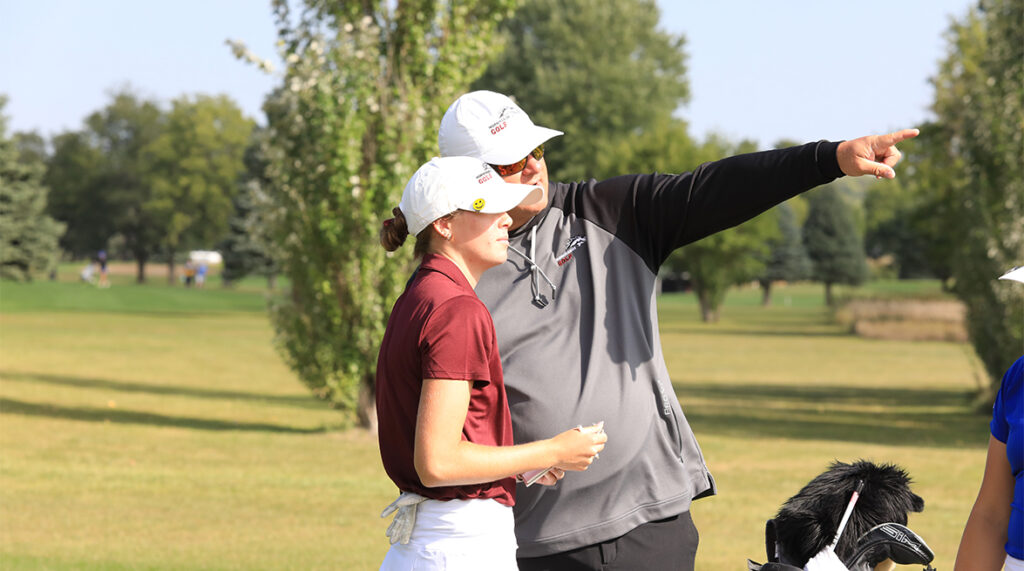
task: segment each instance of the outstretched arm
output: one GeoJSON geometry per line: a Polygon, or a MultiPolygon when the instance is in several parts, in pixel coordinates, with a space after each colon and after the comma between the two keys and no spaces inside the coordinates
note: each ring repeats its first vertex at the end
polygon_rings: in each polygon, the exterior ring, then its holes
{"type": "Polygon", "coordinates": [[[998,571],[1002,569],[1006,555],[1004,547],[1008,537],[1008,528],[1014,489],[1014,481],[1007,455],[1005,444],[990,436],[984,475],[979,493],[964,530],[953,571],[984,570],[998,571]]]}
{"type": "Polygon", "coordinates": [[[919,134],[919,129],[906,129],[883,135],[875,135],[862,137],[840,143],[836,153],[839,165],[843,173],[849,176],[874,175],[878,178],[895,179],[895,172],[892,167],[899,161],[902,155],[895,145],[905,140],[915,137],[919,134]]]}

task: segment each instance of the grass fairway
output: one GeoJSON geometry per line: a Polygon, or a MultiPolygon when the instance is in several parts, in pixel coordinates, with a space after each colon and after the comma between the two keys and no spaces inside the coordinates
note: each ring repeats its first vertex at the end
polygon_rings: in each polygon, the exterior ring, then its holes
{"type": "MultiPolygon", "coordinates": [[[[361,431],[339,430],[337,414],[312,399],[275,354],[259,288],[231,291],[117,283],[106,291],[68,282],[0,285],[0,568],[9,569],[376,569],[387,547],[379,512],[395,492],[380,466],[375,440],[361,431]]],[[[778,288],[775,307],[761,308],[756,290],[730,292],[720,324],[699,324],[692,296],[671,295],[661,298],[662,341],[676,388],[719,486],[719,496],[694,503],[693,514],[702,536],[697,569],[741,569],[746,558],[764,560],[763,525],[780,504],[834,459],[867,458],[900,463],[910,471],[927,508],[909,523],[937,551],[936,568],[951,568],[959,536],[981,480],[988,419],[969,411],[976,372],[965,346],[951,343],[872,341],[854,338],[833,324],[821,303],[820,286],[778,288]]]]}
{"type": "Polygon", "coordinates": [[[784,501],[836,459],[849,462],[860,458],[897,463],[907,469],[915,481],[914,490],[926,500],[925,512],[910,516],[909,526],[927,541],[936,553],[935,568],[951,569],[962,530],[980,484],[988,435],[987,418],[971,411],[978,370],[969,347],[953,343],[877,341],[852,337],[831,322],[828,311],[820,305],[821,287],[795,286],[778,292],[776,303],[790,295],[791,306],[758,307],[755,291],[733,291],[720,324],[700,324],[692,296],[665,296],[660,303],[662,342],[679,399],[696,433],[719,488],[719,496],[693,503],[693,516],[702,535],[697,569],[739,569],[745,557],[764,562],[764,524],[784,501]]]}

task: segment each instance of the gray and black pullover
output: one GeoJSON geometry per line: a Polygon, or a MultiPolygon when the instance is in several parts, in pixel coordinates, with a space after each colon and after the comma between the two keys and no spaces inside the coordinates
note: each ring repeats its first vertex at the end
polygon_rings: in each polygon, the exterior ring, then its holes
{"type": "Polygon", "coordinates": [[[475,290],[493,314],[517,444],[548,438],[572,427],[603,421],[610,440],[598,459],[586,472],[570,472],[557,486],[518,486],[515,510],[519,557],[537,557],[566,551],[616,538],[642,524],[687,512],[693,499],[715,494],[715,485],[675,394],[662,356],[654,284],[659,267],[673,250],[749,219],[791,197],[842,176],[835,156],[838,144],[824,141],[791,148],[741,155],[701,165],[693,173],[630,175],[599,181],[550,184],[548,207],[510,235],[509,261],[486,272],[475,290]]]}

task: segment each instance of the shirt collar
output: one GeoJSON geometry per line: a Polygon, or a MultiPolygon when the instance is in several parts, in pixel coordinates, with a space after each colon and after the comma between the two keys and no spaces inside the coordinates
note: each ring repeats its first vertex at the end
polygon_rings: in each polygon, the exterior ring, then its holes
{"type": "Polygon", "coordinates": [[[422,271],[432,271],[440,273],[462,288],[472,292],[474,291],[467,279],[460,269],[452,261],[445,257],[437,254],[426,254],[423,258],[419,270],[422,271]]]}

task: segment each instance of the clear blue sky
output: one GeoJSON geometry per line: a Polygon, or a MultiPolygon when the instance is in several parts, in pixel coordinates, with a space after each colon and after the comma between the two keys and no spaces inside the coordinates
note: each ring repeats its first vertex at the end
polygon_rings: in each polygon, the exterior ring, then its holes
{"type": "MultiPolygon", "coordinates": [[[[680,112],[699,138],[714,130],[733,139],[751,138],[766,146],[782,138],[798,140],[839,139],[915,125],[927,118],[933,91],[928,81],[947,47],[942,37],[952,16],[962,17],[974,0],[862,0],[856,3],[822,0],[660,0],[663,28],[686,36],[692,99],[680,112]]],[[[277,80],[235,59],[224,42],[228,37],[245,41],[254,52],[279,62],[273,45],[276,39],[269,2],[257,0],[177,0],[173,2],[126,0],[0,0],[0,91],[11,98],[5,110],[12,130],[37,130],[47,136],[80,127],[84,117],[108,103],[107,91],[127,83],[143,94],[166,102],[181,94],[227,93],[251,116],[263,123],[260,104],[277,80]]]]}

